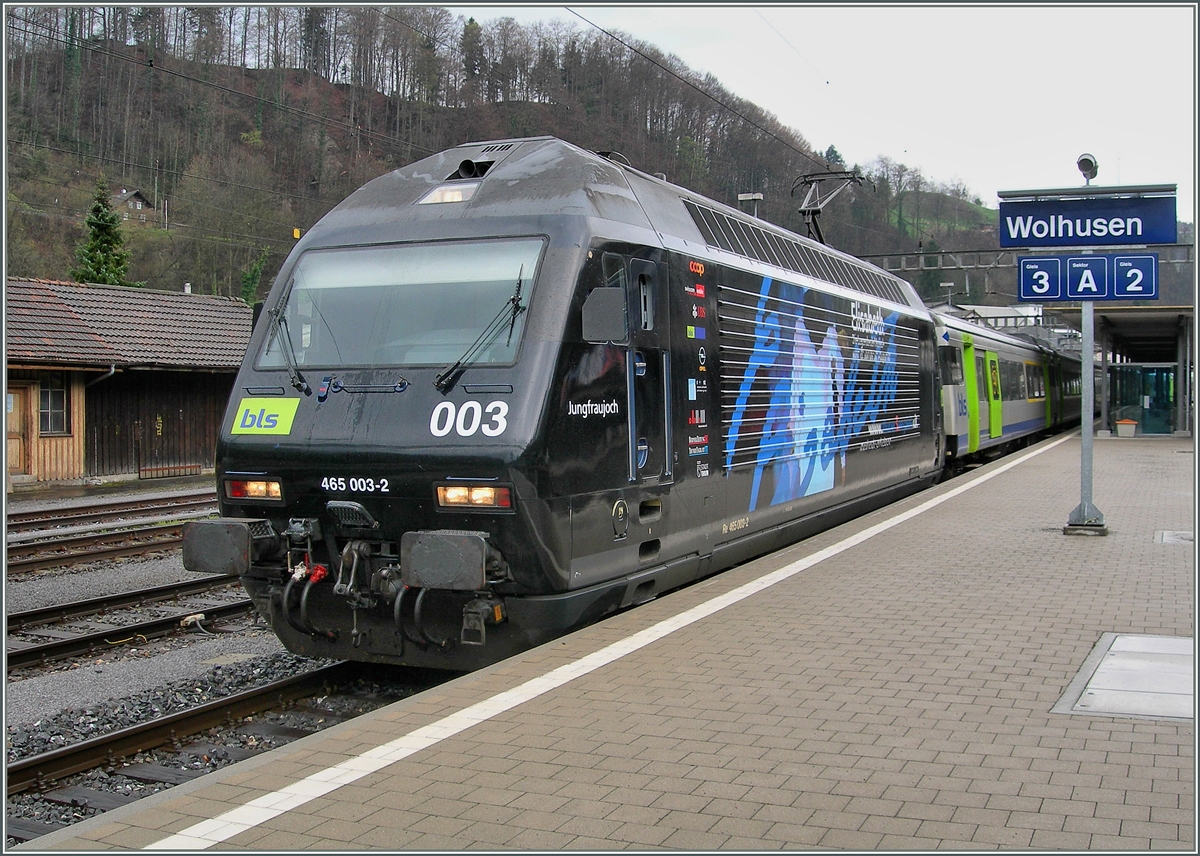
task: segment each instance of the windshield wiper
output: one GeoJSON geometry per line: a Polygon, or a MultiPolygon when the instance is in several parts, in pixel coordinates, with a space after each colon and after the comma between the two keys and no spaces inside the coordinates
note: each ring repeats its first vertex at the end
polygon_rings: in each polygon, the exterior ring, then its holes
{"type": "Polygon", "coordinates": [[[295,364],[295,358],[290,339],[290,335],[285,335],[283,327],[286,322],[281,319],[279,307],[273,307],[267,310],[272,330],[279,345],[280,351],[289,373],[289,378],[292,386],[306,395],[311,395],[311,388],[303,378],[295,364]]]}
{"type": "Polygon", "coordinates": [[[520,303],[523,269],[523,264],[520,269],[514,292],[505,302],[497,314],[458,360],[448,366],[435,377],[434,384],[438,390],[444,391],[452,385],[458,374],[475,360],[478,356],[496,337],[503,328],[506,320],[508,321],[508,344],[510,344],[517,317],[526,309],[520,303]]]}

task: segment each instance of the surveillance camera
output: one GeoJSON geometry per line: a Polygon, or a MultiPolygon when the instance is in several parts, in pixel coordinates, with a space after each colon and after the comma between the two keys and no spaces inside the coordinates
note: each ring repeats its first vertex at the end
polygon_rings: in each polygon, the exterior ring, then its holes
{"type": "Polygon", "coordinates": [[[1095,178],[1098,172],[1098,164],[1096,158],[1087,152],[1079,156],[1077,160],[1077,167],[1084,177],[1088,180],[1095,178]]]}

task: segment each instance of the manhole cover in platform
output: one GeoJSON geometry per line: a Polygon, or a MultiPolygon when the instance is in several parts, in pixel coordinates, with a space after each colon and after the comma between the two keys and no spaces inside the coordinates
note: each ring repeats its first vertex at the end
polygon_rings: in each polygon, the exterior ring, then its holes
{"type": "Polygon", "coordinates": [[[1189,545],[1193,543],[1193,531],[1158,531],[1154,534],[1156,543],[1171,544],[1187,544],[1189,545]]]}
{"type": "Polygon", "coordinates": [[[1079,715],[1120,716],[1179,719],[1194,718],[1194,677],[1193,638],[1140,635],[1119,635],[1110,633],[1103,636],[1052,712],[1079,715]]]}

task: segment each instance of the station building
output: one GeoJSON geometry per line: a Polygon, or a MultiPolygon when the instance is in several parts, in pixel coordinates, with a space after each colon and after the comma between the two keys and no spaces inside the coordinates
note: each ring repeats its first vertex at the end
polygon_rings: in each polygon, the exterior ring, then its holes
{"type": "Polygon", "coordinates": [[[9,492],[40,483],[146,479],[200,474],[213,468],[216,440],[227,401],[251,333],[251,308],[237,299],[138,288],[45,280],[7,279],[5,292],[7,467],[9,492]]]}

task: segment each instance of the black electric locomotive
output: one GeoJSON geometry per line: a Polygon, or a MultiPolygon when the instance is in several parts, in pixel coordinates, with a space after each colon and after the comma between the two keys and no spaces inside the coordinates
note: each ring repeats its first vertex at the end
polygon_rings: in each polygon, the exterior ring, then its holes
{"type": "Polygon", "coordinates": [[[909,284],[877,268],[600,155],[549,137],[468,144],[427,158],[366,184],[317,223],[292,251],[264,304],[225,416],[216,457],[221,519],[191,523],[185,531],[184,562],[193,571],[238,573],[260,612],[289,650],[306,655],[466,670],[477,668],[914,492],[939,478],[945,456],[933,319],[909,284]]]}

